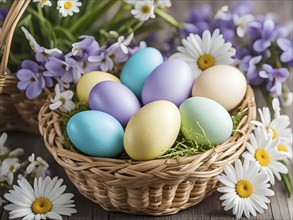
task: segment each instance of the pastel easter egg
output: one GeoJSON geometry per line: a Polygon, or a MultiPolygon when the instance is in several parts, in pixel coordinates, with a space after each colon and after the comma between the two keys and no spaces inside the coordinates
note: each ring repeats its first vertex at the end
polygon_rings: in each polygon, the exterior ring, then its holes
{"type": "Polygon", "coordinates": [[[146,104],[158,100],[167,100],[173,103],[178,106],[186,99],[191,96],[191,91],[193,84],[193,78],[192,71],[189,66],[186,62],[178,59],[172,59],[166,61],[155,68],[152,72],[147,78],[144,83],[141,96],[143,104],[146,104]]]}
{"type": "Polygon", "coordinates": [[[115,118],[120,122],[122,126],[125,126],[129,120],[132,116],[134,114],[141,108],[140,104],[136,96],[132,92],[132,91],[122,84],[112,81],[103,81],[94,86],[90,93],[89,98],[89,105],[91,109],[105,112],[111,115],[115,118]]]}
{"type": "Polygon", "coordinates": [[[67,123],[66,130],[70,140],[77,149],[83,153],[91,156],[102,157],[114,157],[120,154],[123,149],[123,140],[124,132],[123,128],[119,122],[112,116],[106,113],[100,111],[90,110],[79,112],[71,117],[67,123]]]}
{"type": "Polygon", "coordinates": [[[154,48],[148,47],[140,50],[130,57],[124,65],[120,76],[121,82],[125,85],[139,98],[141,97],[141,92],[144,82],[151,72],[159,65],[163,62],[163,57],[161,53],[156,49],[154,48]]]}
{"type": "Polygon", "coordinates": [[[78,99],[85,103],[88,103],[88,97],[91,90],[94,86],[100,82],[109,80],[111,81],[120,82],[119,78],[111,74],[105,72],[97,71],[93,71],[95,72],[90,72],[83,75],[81,77],[78,82],[76,86],[76,91],[78,99]]]}
{"type": "Polygon", "coordinates": [[[124,146],[125,150],[130,157],[135,160],[149,160],[154,159],[164,154],[175,142],[179,132],[181,119],[180,118],[180,113],[177,107],[173,103],[164,100],[160,100],[148,104],[144,106],[135,114],[133,116],[128,123],[125,130],[124,141],[124,146]]]}
{"type": "Polygon", "coordinates": [[[229,138],[232,132],[233,126],[232,120],[229,114],[225,108],[218,103],[210,99],[203,97],[191,97],[182,103],[179,108],[181,116],[181,130],[184,136],[190,139],[199,144],[207,145],[212,144],[220,144],[229,138]]]}
{"type": "Polygon", "coordinates": [[[228,112],[238,106],[243,99],[245,95],[247,87],[246,79],[242,73],[236,68],[232,66],[226,65],[216,65],[209,68],[202,72],[200,76],[195,80],[192,90],[192,96],[199,96],[209,98],[223,105],[228,112]]]}

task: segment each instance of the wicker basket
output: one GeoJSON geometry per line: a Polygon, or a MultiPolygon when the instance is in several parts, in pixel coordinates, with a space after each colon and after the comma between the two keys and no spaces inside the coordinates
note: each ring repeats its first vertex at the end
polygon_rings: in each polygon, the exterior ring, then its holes
{"type": "Polygon", "coordinates": [[[33,133],[39,133],[38,127],[38,123],[37,119],[38,111],[45,101],[44,96],[33,100],[29,100],[25,97],[24,93],[18,90],[17,85],[18,79],[13,75],[9,75],[6,71],[13,35],[18,22],[24,12],[29,4],[31,0],[18,0],[13,2],[6,19],[0,32],[0,48],[4,47],[0,69],[0,132],[5,131],[23,131],[33,133]]]}
{"type": "Polygon", "coordinates": [[[239,124],[237,130],[239,130],[224,143],[211,150],[193,156],[174,159],[159,159],[147,161],[131,161],[118,159],[91,157],[80,154],[76,152],[65,149],[62,144],[62,132],[60,126],[61,119],[57,113],[49,109],[49,102],[44,104],[39,113],[39,128],[47,148],[60,166],[64,167],[69,178],[79,191],[83,195],[102,206],[105,210],[112,211],[119,211],[136,214],[159,215],[165,215],[174,214],[181,210],[185,209],[200,202],[212,193],[217,188],[217,175],[221,173],[225,164],[234,162],[238,158],[245,148],[247,134],[251,132],[250,121],[256,119],[256,109],[253,90],[248,86],[246,95],[240,106],[241,109],[247,109],[246,113],[239,124]]]}

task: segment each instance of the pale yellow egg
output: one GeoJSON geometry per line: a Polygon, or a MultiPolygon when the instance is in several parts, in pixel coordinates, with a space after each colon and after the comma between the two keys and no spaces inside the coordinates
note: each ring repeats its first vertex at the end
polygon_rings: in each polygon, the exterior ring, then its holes
{"type": "Polygon", "coordinates": [[[181,122],[180,113],[177,107],[172,103],[168,101],[162,100],[152,102],[144,106],[137,112],[133,116],[128,123],[125,130],[124,139],[124,146],[125,150],[130,157],[135,160],[151,160],[156,158],[164,154],[175,142],[179,132],[181,122]]]}

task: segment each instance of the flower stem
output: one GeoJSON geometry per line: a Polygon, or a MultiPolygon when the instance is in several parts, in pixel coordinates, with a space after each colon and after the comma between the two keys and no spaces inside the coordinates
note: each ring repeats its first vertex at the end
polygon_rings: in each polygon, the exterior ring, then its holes
{"type": "MultiPolygon", "coordinates": [[[[286,174],[280,173],[281,175],[281,179],[284,185],[287,192],[289,199],[291,196],[292,190],[292,186],[290,177],[288,173],[286,174]]],[[[280,161],[285,165],[288,169],[288,164],[284,161],[280,161]]]]}
{"type": "Polygon", "coordinates": [[[173,17],[162,10],[158,8],[155,8],[155,13],[167,22],[173,26],[178,29],[183,29],[184,25],[183,27],[183,24],[175,20],[173,17]]]}

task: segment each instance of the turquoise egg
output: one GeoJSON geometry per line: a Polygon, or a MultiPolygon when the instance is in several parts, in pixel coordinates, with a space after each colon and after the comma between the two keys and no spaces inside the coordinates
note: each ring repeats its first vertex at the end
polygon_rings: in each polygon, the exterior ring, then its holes
{"type": "Polygon", "coordinates": [[[85,154],[92,156],[103,157],[114,157],[121,153],[123,149],[123,142],[124,132],[123,128],[119,122],[112,116],[106,113],[100,111],[90,110],[86,110],[88,111],[83,111],[76,114],[71,117],[67,124],[66,129],[68,135],[70,140],[78,150],[85,154]]]}
{"type": "Polygon", "coordinates": [[[126,86],[140,99],[143,85],[146,79],[154,69],[162,63],[163,63],[163,57],[161,53],[156,49],[154,48],[148,47],[140,50],[130,57],[124,65],[121,73],[120,78],[121,82],[126,86]]]}
{"type": "Polygon", "coordinates": [[[217,102],[207,98],[201,97],[194,97],[187,99],[181,104],[179,108],[181,116],[181,131],[186,138],[190,139],[199,144],[205,145],[214,144],[220,144],[229,138],[232,132],[233,127],[233,123],[231,118],[229,114],[225,108],[217,102]]]}

